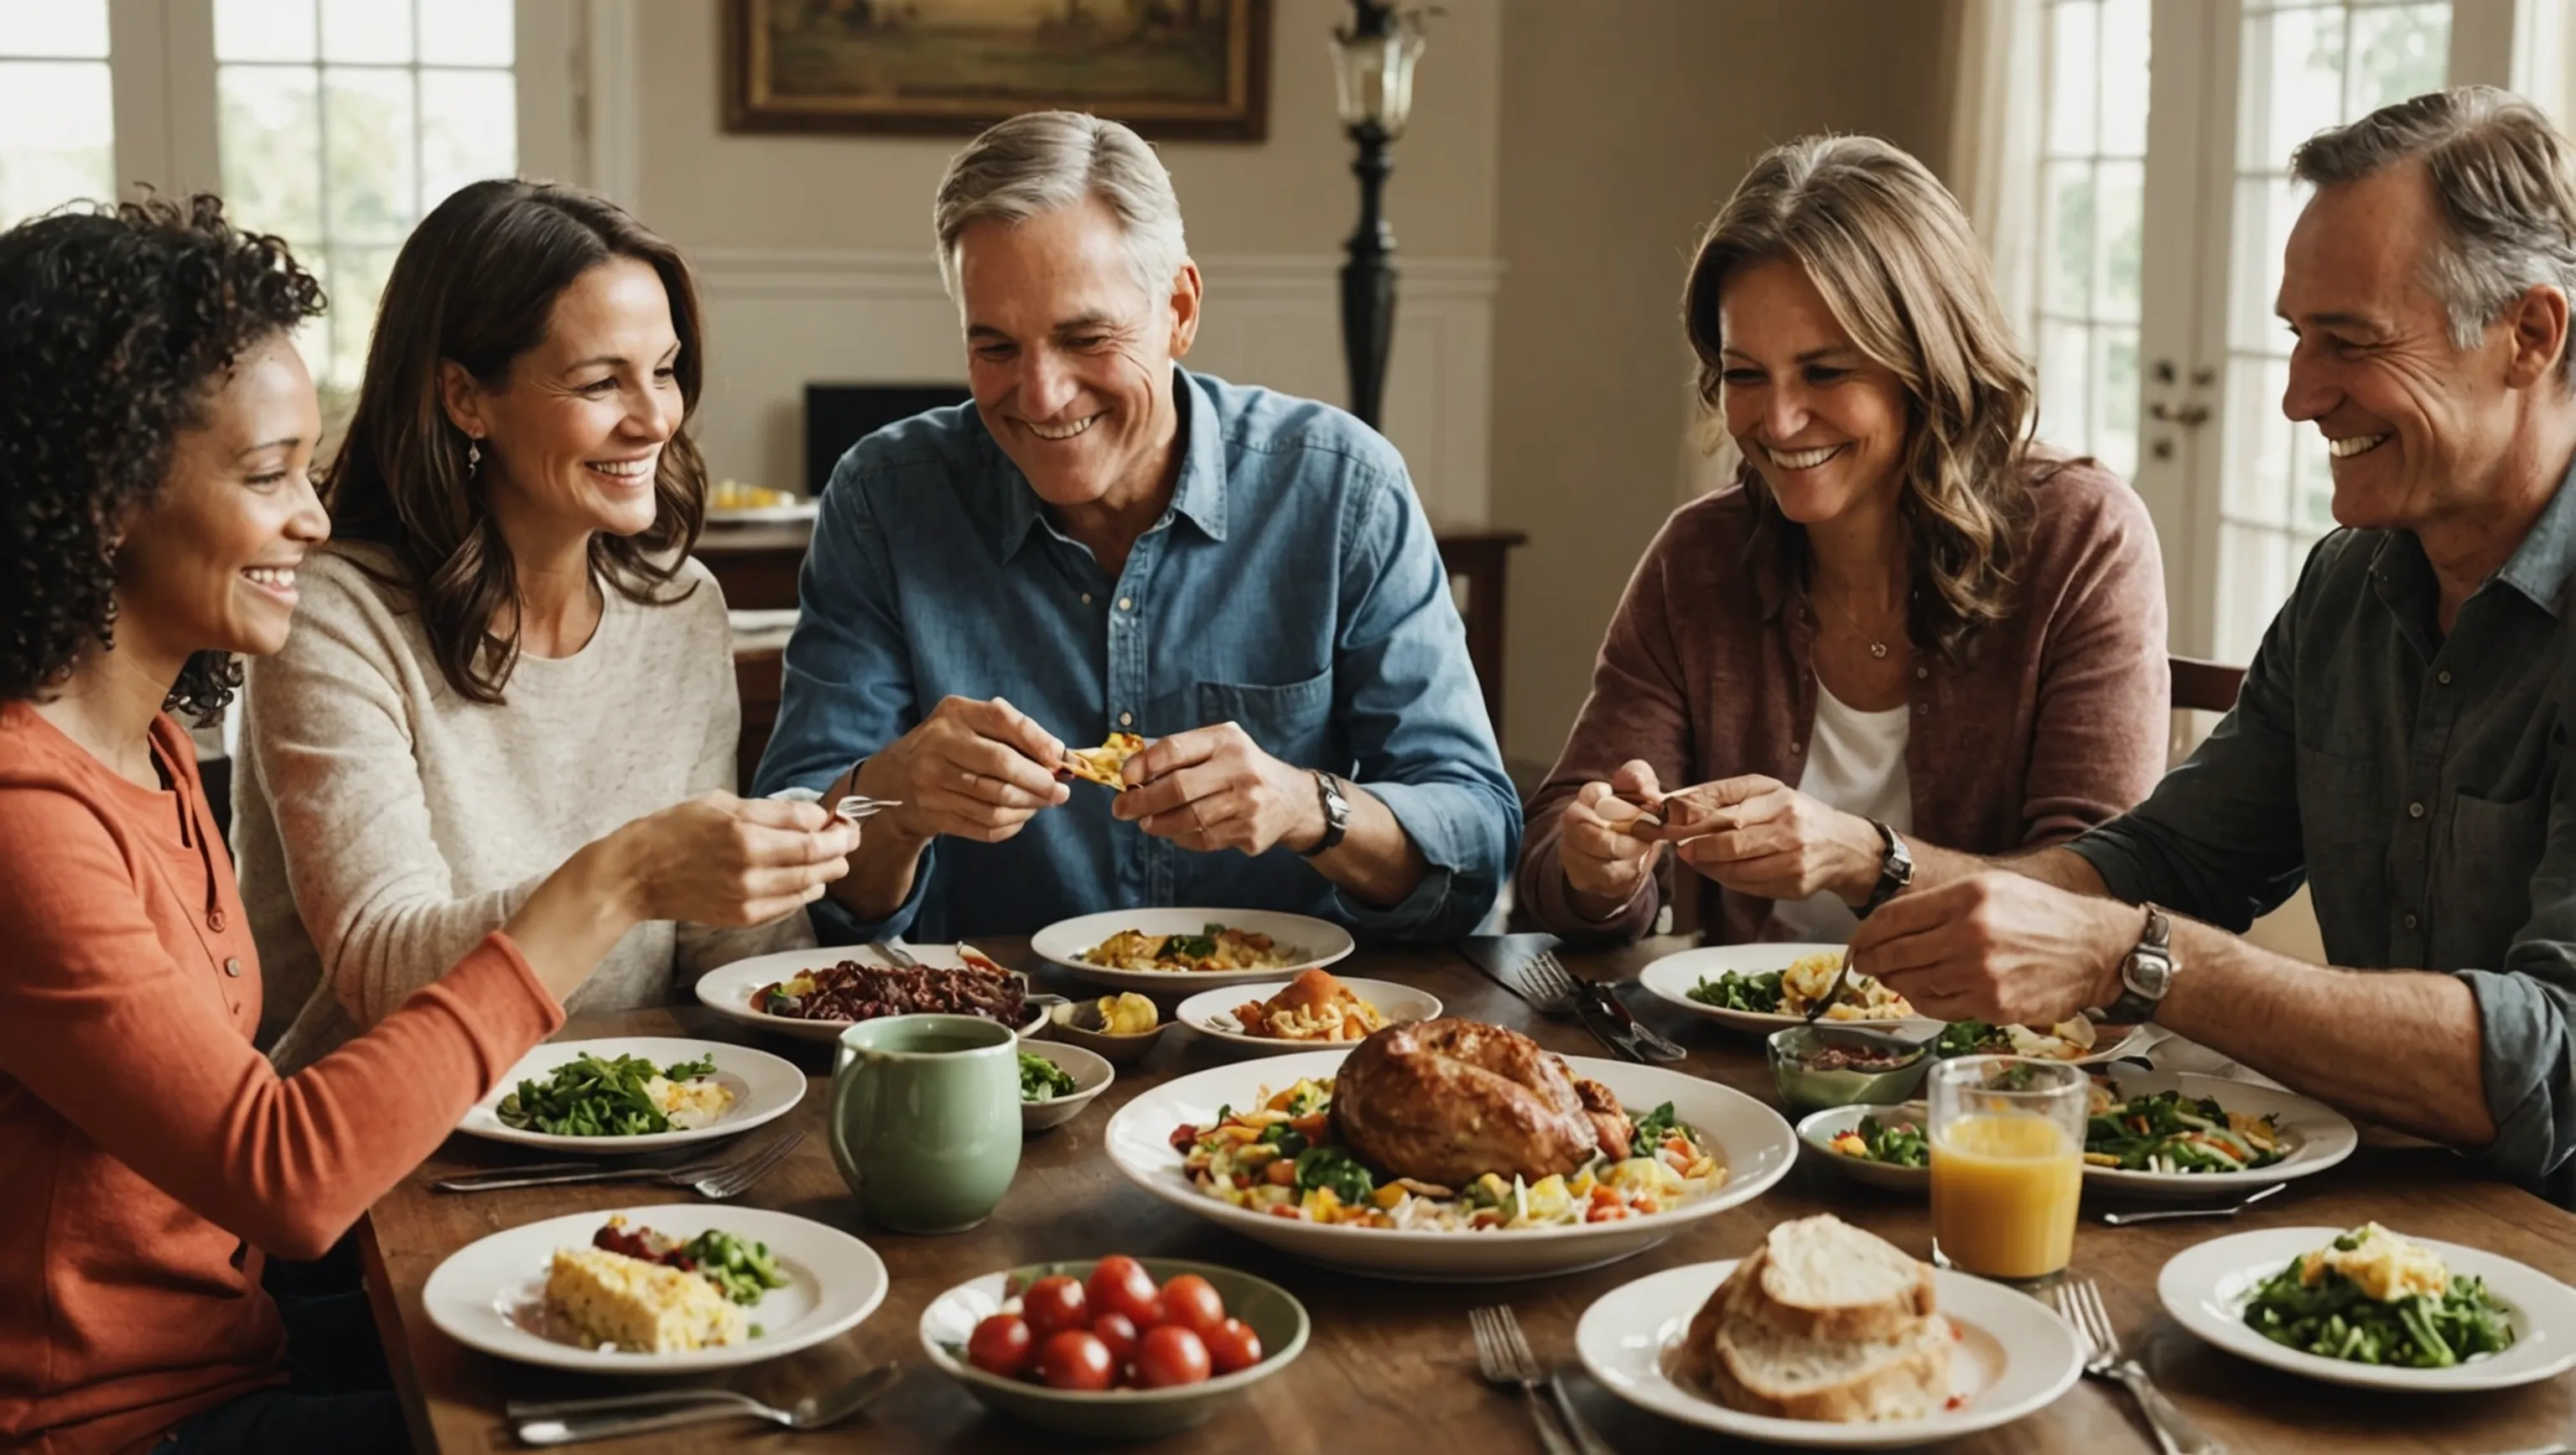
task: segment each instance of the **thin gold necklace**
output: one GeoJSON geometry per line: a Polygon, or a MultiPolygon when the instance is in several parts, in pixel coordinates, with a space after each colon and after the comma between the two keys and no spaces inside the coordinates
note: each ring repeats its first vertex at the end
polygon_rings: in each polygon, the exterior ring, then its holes
{"type": "Polygon", "coordinates": [[[1887,643],[1877,638],[1861,624],[1845,603],[1839,600],[1833,600],[1837,610],[1867,644],[1869,652],[1874,659],[1883,660],[1888,656],[1890,650],[1887,643]]]}

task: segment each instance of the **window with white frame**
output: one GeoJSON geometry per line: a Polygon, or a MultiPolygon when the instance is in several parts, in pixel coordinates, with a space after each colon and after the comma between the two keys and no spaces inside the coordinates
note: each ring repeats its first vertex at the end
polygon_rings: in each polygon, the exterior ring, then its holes
{"type": "Polygon", "coordinates": [[[2037,316],[2033,336],[2039,370],[2039,433],[2049,443],[2097,458],[2125,479],[2134,475],[2138,461],[2143,232],[2150,45],[2150,0],[2047,0],[2042,13],[2045,76],[2038,199],[2037,316]]]}
{"type": "Polygon", "coordinates": [[[285,236],[324,283],[331,301],[325,327],[304,336],[307,357],[329,406],[351,399],[362,375],[374,309],[400,244],[423,215],[460,186],[480,178],[511,175],[518,165],[512,0],[214,0],[214,49],[222,183],[236,221],[285,236]]]}
{"type": "Polygon", "coordinates": [[[107,0],[0,0],[0,229],[79,198],[103,200],[115,195],[114,115],[107,0]]]}

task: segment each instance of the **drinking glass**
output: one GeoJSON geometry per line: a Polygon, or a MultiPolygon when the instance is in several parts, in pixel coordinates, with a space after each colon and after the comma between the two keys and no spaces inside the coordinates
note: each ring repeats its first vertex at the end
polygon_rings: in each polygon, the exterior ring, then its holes
{"type": "Polygon", "coordinates": [[[1936,1263],[1999,1281],[2029,1283],[2060,1275],[2070,1260],[2081,1186],[2082,1152],[2089,1108],[2089,1077],[2071,1064],[2007,1056],[1967,1056],[1937,1063],[1929,1076],[1931,1209],[1936,1263]]]}

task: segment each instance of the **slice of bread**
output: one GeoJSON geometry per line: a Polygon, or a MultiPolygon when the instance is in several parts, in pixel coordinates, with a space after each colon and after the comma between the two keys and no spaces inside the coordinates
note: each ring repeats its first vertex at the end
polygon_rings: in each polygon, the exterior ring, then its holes
{"type": "Polygon", "coordinates": [[[1733,1295],[1736,1314],[1794,1338],[1850,1342],[1885,1341],[1911,1332],[1936,1308],[1932,1269],[1878,1236],[1826,1214],[1783,1222],[1770,1229],[1762,1248],[1737,1271],[1753,1270],[1733,1295]]]}
{"type": "Polygon", "coordinates": [[[1826,1340],[1789,1336],[1763,1324],[1742,1320],[1721,1322],[1706,1373],[1713,1389],[1726,1405],[1750,1413],[1810,1421],[1859,1422],[1923,1419],[1941,1411],[1948,1401],[1955,1336],[1946,1319],[1924,1317],[1892,1338],[1871,1340],[1826,1340]]]}

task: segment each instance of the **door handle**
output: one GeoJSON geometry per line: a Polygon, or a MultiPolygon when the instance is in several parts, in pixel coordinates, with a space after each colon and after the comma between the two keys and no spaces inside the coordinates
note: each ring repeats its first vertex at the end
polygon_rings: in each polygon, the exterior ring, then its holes
{"type": "Polygon", "coordinates": [[[2195,403],[2186,405],[2178,409],[2160,401],[2151,405],[2148,412],[2151,418],[2159,422],[2171,423],[2194,428],[2210,419],[2210,411],[2207,406],[2195,403]]]}

